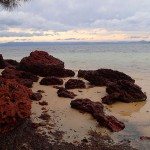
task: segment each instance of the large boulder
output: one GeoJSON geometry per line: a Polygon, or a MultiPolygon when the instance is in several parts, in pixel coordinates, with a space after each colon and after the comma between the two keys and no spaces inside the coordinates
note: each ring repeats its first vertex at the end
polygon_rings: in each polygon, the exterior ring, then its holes
{"type": "Polygon", "coordinates": [[[82,88],[86,88],[85,83],[84,81],[76,79],[69,79],[65,84],[65,88],[68,89],[82,88]]]}
{"type": "Polygon", "coordinates": [[[104,109],[103,105],[99,102],[94,102],[89,99],[76,99],[72,101],[71,102],[71,107],[76,109],[90,113],[98,122],[100,125],[105,127],[109,129],[114,132],[117,132],[124,129],[125,127],[124,123],[119,121],[113,116],[109,116],[105,115],[104,110],[104,109]]]}
{"type": "Polygon", "coordinates": [[[20,63],[19,68],[21,70],[22,70],[34,73],[35,74],[43,76],[54,75],[59,76],[59,75],[62,71],[62,70],[64,67],[64,62],[63,62],[60,60],[50,55],[46,52],[42,51],[35,51],[30,53],[30,56],[26,57],[23,58],[20,63]]]}
{"type": "Polygon", "coordinates": [[[108,95],[102,98],[102,102],[106,104],[111,104],[116,102],[117,101],[125,102],[127,103],[132,102],[145,101],[147,97],[145,93],[142,92],[141,88],[132,82],[131,82],[124,80],[119,80],[121,81],[117,81],[112,83],[107,84],[106,93],[107,91],[108,95]]]}
{"type": "Polygon", "coordinates": [[[30,117],[31,113],[31,102],[30,98],[29,98],[32,93],[31,90],[24,86],[20,84],[14,80],[0,78],[0,133],[3,133],[11,130],[21,123],[24,120],[30,117]]]}
{"type": "Polygon", "coordinates": [[[2,73],[2,77],[8,79],[14,79],[21,84],[22,84],[30,88],[31,87],[32,87],[33,82],[37,82],[38,81],[38,77],[35,75],[29,72],[22,71],[16,70],[17,69],[7,67],[2,73]]]}
{"type": "Polygon", "coordinates": [[[30,53],[30,56],[26,57],[23,58],[20,63],[18,69],[33,73],[34,74],[46,77],[47,76],[66,77],[74,76],[75,74],[72,70],[66,69],[64,67],[64,62],[48,54],[47,52],[43,51],[35,51],[30,53]]]}
{"type": "Polygon", "coordinates": [[[40,81],[40,85],[62,85],[63,84],[63,80],[56,77],[46,77],[44,78],[40,81]]]}
{"type": "Polygon", "coordinates": [[[87,80],[93,85],[100,86],[105,86],[110,82],[114,82],[120,80],[126,80],[134,83],[136,81],[129,76],[121,72],[109,69],[99,69],[97,70],[92,70],[94,71],[89,70],[85,71],[87,70],[79,70],[78,75],[78,77],[82,77],[87,80]]]}

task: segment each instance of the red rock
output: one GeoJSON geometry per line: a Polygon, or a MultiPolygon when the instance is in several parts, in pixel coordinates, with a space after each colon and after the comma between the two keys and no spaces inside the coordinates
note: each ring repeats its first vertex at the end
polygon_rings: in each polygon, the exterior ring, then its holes
{"type": "Polygon", "coordinates": [[[105,115],[103,105],[99,102],[93,102],[89,99],[76,99],[72,101],[71,102],[71,107],[76,109],[90,113],[99,123],[100,125],[105,127],[109,129],[114,132],[117,132],[124,129],[125,127],[124,123],[123,123],[119,121],[113,116],[109,116],[105,115]]]}
{"type": "Polygon", "coordinates": [[[33,100],[38,101],[42,99],[42,94],[40,93],[32,93],[31,98],[30,96],[31,100],[33,100]]]}
{"type": "Polygon", "coordinates": [[[4,69],[5,68],[5,64],[2,54],[0,54],[0,69],[4,69]]]}
{"type": "Polygon", "coordinates": [[[62,85],[63,84],[63,80],[56,77],[47,77],[43,78],[40,82],[41,85],[62,85]]]}
{"type": "Polygon", "coordinates": [[[48,102],[44,101],[38,103],[42,106],[47,105],[48,105],[48,102]]]}
{"type": "Polygon", "coordinates": [[[65,88],[68,89],[82,88],[86,88],[85,83],[84,81],[76,79],[69,79],[65,84],[65,88]]]}
{"type": "Polygon", "coordinates": [[[13,68],[9,68],[7,67],[2,73],[2,77],[8,79],[16,79],[17,83],[18,81],[19,83],[24,85],[30,88],[31,87],[32,87],[33,82],[37,82],[38,81],[38,77],[35,75],[29,72],[21,71],[17,70],[13,68]]]}
{"type": "Polygon", "coordinates": [[[26,57],[23,58],[20,63],[19,68],[21,70],[22,70],[34,73],[35,74],[43,76],[60,76],[61,73],[64,67],[64,62],[63,62],[60,60],[50,55],[46,52],[42,51],[35,51],[30,53],[30,56],[26,57]]]}
{"type": "Polygon", "coordinates": [[[90,71],[92,70],[87,71],[83,70],[79,70],[78,75],[80,77],[82,77],[87,80],[92,84],[98,86],[105,86],[110,82],[114,82],[120,80],[126,80],[134,83],[136,81],[129,76],[121,72],[109,69],[99,69],[94,71],[90,71]]]}
{"type": "Polygon", "coordinates": [[[102,102],[106,104],[111,104],[117,101],[126,102],[126,103],[133,102],[144,101],[148,98],[147,97],[142,91],[140,87],[133,83],[125,80],[121,80],[113,83],[109,83],[107,86],[106,91],[109,95],[106,96],[102,98],[102,102]]]}
{"type": "Polygon", "coordinates": [[[69,98],[73,98],[77,95],[75,94],[74,93],[69,91],[62,87],[58,89],[57,94],[59,97],[69,98]]]}
{"type": "Polygon", "coordinates": [[[31,102],[30,98],[29,98],[32,92],[31,90],[20,84],[14,80],[0,78],[0,133],[3,133],[11,130],[14,128],[24,120],[30,117],[31,113],[31,102]]]}
{"type": "Polygon", "coordinates": [[[19,65],[19,64],[20,63],[15,60],[10,59],[6,59],[5,61],[4,59],[5,65],[5,67],[11,67],[11,66],[15,68],[19,65]]]}

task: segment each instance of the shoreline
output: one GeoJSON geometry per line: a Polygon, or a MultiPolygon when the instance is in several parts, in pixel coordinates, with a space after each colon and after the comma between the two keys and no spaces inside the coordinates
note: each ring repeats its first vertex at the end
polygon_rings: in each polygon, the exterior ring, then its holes
{"type": "MultiPolygon", "coordinates": [[[[84,146],[81,144],[85,144],[84,148],[87,146],[93,146],[95,140],[100,140],[97,144],[101,144],[105,147],[111,149],[111,147],[120,145],[124,145],[124,149],[128,147],[128,145],[131,150],[133,145],[134,148],[149,147],[149,141],[144,137],[150,137],[150,125],[148,120],[150,119],[149,114],[149,110],[150,104],[149,100],[150,92],[149,93],[150,80],[147,78],[141,78],[137,73],[136,80],[136,84],[140,85],[147,94],[148,98],[146,102],[138,102],[126,103],[118,102],[114,104],[109,105],[103,104],[106,115],[112,115],[124,123],[126,128],[119,132],[111,132],[106,128],[99,125],[92,115],[75,109],[71,108],[70,103],[73,99],[67,98],[61,98],[57,96],[57,89],[53,85],[51,86],[40,85],[39,83],[43,77],[39,77],[38,82],[34,82],[32,88],[31,88],[34,93],[39,90],[44,92],[41,93],[43,97],[38,101],[32,101],[31,114],[29,123],[27,128],[36,128],[35,133],[39,136],[45,138],[46,142],[50,143],[50,147],[54,144],[58,145],[64,143],[72,143],[77,149],[77,145],[84,146]],[[103,138],[102,142],[98,137],[103,138]],[[39,103],[44,102],[44,105],[39,103]]],[[[88,98],[95,102],[101,102],[101,98],[107,95],[106,90],[106,86],[93,86],[86,80],[77,77],[77,70],[75,70],[75,76],[73,77],[65,77],[59,79],[63,80],[63,83],[67,82],[70,79],[79,79],[86,84],[86,88],[81,89],[80,88],[67,90],[74,93],[77,95],[74,99],[79,98],[83,99],[88,98]]],[[[60,61],[62,66],[64,67],[64,62],[50,56],[54,63],[60,61]]],[[[68,73],[74,74],[72,70],[68,70],[64,68],[62,68],[64,72],[64,76],[68,73]]],[[[58,70],[50,70],[59,75],[58,70]]],[[[45,68],[39,68],[44,72],[49,73],[43,69],[45,68]]],[[[40,69],[34,68],[36,72],[40,69]]],[[[9,71],[9,68],[8,75],[10,74],[11,66],[9,71]]],[[[117,79],[117,77],[113,77],[113,79],[117,79]]],[[[16,131],[15,130],[10,133],[10,134],[16,131]]],[[[44,51],[39,53],[45,53],[44,51]]],[[[46,53],[47,57],[49,55],[46,53]]],[[[14,68],[11,70],[15,70],[14,68]]],[[[5,143],[5,139],[3,142],[5,143]]]]}

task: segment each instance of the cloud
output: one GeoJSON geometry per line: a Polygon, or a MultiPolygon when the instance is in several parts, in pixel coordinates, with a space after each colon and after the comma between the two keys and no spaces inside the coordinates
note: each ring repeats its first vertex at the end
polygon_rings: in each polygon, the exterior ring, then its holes
{"type": "MultiPolygon", "coordinates": [[[[97,31],[94,32],[94,29],[101,29],[101,34],[98,32],[101,35],[105,35],[106,31],[113,32],[123,32],[129,35],[128,37],[133,36],[140,32],[150,32],[150,8],[149,10],[150,1],[148,0],[140,1],[142,0],[128,0],[124,1],[116,0],[109,0],[105,1],[99,0],[88,0],[84,1],[78,0],[58,0],[56,3],[56,0],[32,0],[23,4],[12,12],[1,9],[0,12],[0,29],[1,31],[0,36],[15,36],[15,33],[7,32],[11,29],[16,28],[22,29],[21,33],[16,33],[16,35],[21,36],[41,36],[39,34],[46,36],[57,36],[54,34],[58,34],[58,32],[65,32],[72,31],[77,32],[82,29],[87,28],[91,31],[91,34],[96,35],[97,31]],[[27,30],[31,30],[35,32],[41,32],[36,35],[36,34],[26,33],[22,33],[27,30]],[[53,31],[53,33],[43,33],[53,31]],[[131,33],[134,35],[130,35],[131,33]]],[[[80,31],[79,33],[83,35],[87,33],[81,32],[80,31]]],[[[72,36],[71,38],[77,38],[72,36]]],[[[87,29],[85,32],[88,32],[87,29]]]]}
{"type": "Polygon", "coordinates": [[[45,35],[42,33],[31,33],[17,32],[12,32],[4,31],[0,31],[0,37],[27,37],[40,36],[45,35]]]}

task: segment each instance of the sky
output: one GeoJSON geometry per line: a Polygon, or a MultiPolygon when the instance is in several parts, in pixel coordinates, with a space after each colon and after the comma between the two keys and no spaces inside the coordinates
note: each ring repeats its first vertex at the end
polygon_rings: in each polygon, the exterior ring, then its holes
{"type": "Polygon", "coordinates": [[[5,10],[4,8],[0,7],[0,43],[9,42],[74,42],[78,42],[82,41],[89,42],[119,41],[131,41],[150,40],[150,0],[124,0],[126,1],[118,0],[55,0],[32,0],[25,3],[21,3],[19,7],[16,8],[12,11],[5,10]]]}

